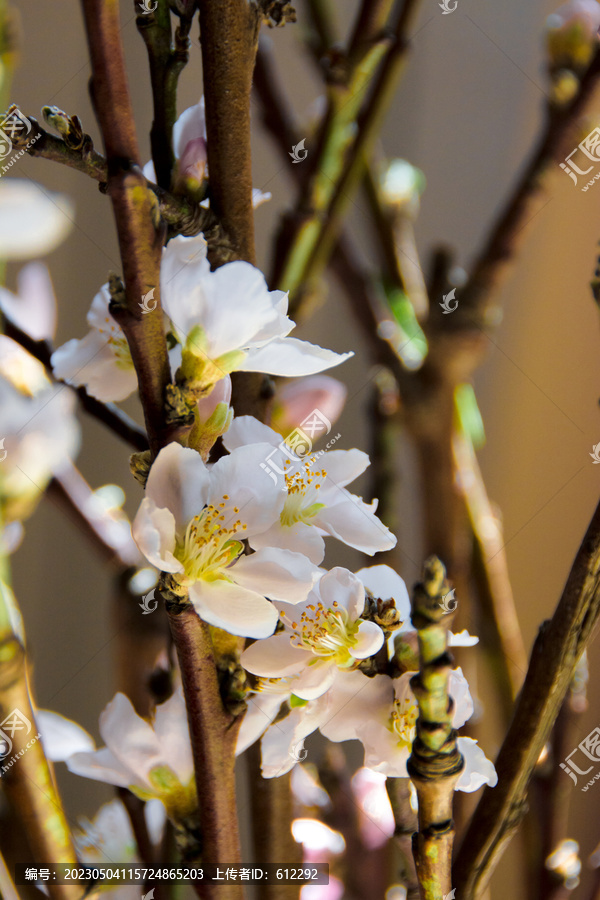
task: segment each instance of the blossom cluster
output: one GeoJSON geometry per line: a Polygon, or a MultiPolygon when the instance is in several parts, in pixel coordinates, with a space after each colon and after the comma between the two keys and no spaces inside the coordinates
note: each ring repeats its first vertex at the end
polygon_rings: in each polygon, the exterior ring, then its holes
{"type": "MultiPolygon", "coordinates": [[[[354,572],[342,567],[324,568],[326,543],[334,540],[371,556],[394,547],[397,539],[377,516],[377,500],[368,503],[348,488],[369,467],[369,456],[357,449],[332,449],[319,458],[297,454],[278,431],[250,416],[235,415],[229,376],[235,371],[318,379],[296,383],[295,416],[315,389],[339,411],[333,380],[319,374],[350,358],[290,336],[295,324],[287,315],[288,295],[268,288],[262,273],[248,262],[234,261],[211,271],[204,236],[171,238],[163,252],[160,281],[161,305],[143,312],[161,317],[170,358],[172,381],[193,400],[195,422],[188,434],[162,448],[149,469],[144,496],[131,527],[140,553],[209,625],[252,642],[240,657],[251,683],[236,752],[261,739],[263,775],[269,779],[290,771],[302,757],[303,740],[317,730],[332,742],[359,740],[364,748],[364,766],[382,776],[405,778],[419,711],[410,683],[418,666],[408,593],[402,578],[388,566],[377,565],[354,572]],[[263,464],[276,448],[283,448],[282,482],[266,477],[263,464]],[[381,600],[388,614],[384,619],[373,613],[381,600]],[[210,453],[218,437],[221,441],[219,459],[210,453]]],[[[180,822],[193,813],[197,798],[184,698],[178,688],[169,700],[157,706],[152,723],[139,717],[127,697],[118,693],[100,717],[101,749],[82,728],[51,712],[39,714],[42,739],[49,759],[65,761],[72,772],[127,788],[145,801],[158,800],[169,817],[180,822]]],[[[63,460],[76,454],[78,436],[71,390],[50,381],[42,368],[16,345],[0,345],[0,394],[9,461],[0,471],[3,523],[24,518],[29,508],[27,479],[38,494],[63,460]],[[39,462],[39,431],[46,434],[42,466],[39,462]]],[[[88,316],[89,334],[70,340],[51,355],[54,381],[83,387],[100,401],[121,402],[137,389],[137,379],[126,337],[112,313],[110,287],[104,284],[94,298],[88,316]]],[[[200,105],[184,113],[175,130],[179,177],[201,189],[207,161],[200,105]]],[[[466,762],[456,789],[471,791],[496,781],[495,769],[472,738],[460,737],[457,744],[466,762]]],[[[453,727],[460,728],[473,713],[473,701],[460,667],[451,672],[449,691],[454,701],[453,727]]],[[[20,324],[27,301],[6,293],[0,300],[6,315],[20,324]]],[[[114,830],[121,814],[111,808],[100,819],[114,830]]],[[[450,635],[450,644],[473,643],[469,635],[450,635]]],[[[52,337],[53,325],[35,338],[52,337]]],[[[36,294],[30,283],[23,293],[36,294]]]]}

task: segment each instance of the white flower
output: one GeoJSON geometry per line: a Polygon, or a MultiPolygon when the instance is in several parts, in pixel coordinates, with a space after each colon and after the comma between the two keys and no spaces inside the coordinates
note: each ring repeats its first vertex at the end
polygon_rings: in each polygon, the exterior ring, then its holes
{"type": "Polygon", "coordinates": [[[36,341],[49,340],[54,338],[56,328],[57,314],[56,300],[47,267],[41,263],[34,262],[28,264],[21,269],[17,275],[18,295],[14,294],[4,287],[0,287],[0,309],[10,321],[36,341]]]}
{"type": "MultiPolygon", "coordinates": [[[[277,463],[272,463],[273,449],[282,446],[281,436],[252,417],[243,416],[234,419],[224,439],[225,446],[230,450],[260,442],[269,444],[268,451],[261,461],[264,469],[267,456],[269,467],[282,466],[285,502],[272,527],[251,538],[250,543],[254,549],[270,546],[301,552],[318,565],[324,557],[325,546],[322,534],[330,535],[354,548],[370,554],[389,549],[396,545],[396,538],[375,515],[377,500],[370,505],[346,490],[346,486],[361,474],[369,464],[368,455],[356,449],[329,451],[320,463],[313,466],[310,456],[299,460],[283,449],[277,463]]],[[[257,476],[265,488],[272,479],[258,472],[257,476]]]]}
{"type": "Polygon", "coordinates": [[[288,295],[281,291],[269,291],[262,273],[249,263],[241,261],[230,262],[211,272],[207,257],[207,246],[203,236],[192,237],[177,236],[165,247],[161,276],[161,294],[163,309],[171,321],[173,332],[183,347],[183,374],[190,373],[207,389],[226,374],[235,371],[252,371],[291,376],[313,374],[337,365],[353,354],[338,354],[288,336],[295,324],[287,316],[288,295]]]}
{"type": "Polygon", "coordinates": [[[4,521],[22,519],[29,515],[54,473],[58,473],[68,460],[75,456],[79,448],[80,434],[75,414],[75,397],[62,387],[51,386],[41,366],[18,345],[4,336],[0,336],[0,504],[4,521]]]}
{"type": "Polygon", "coordinates": [[[166,702],[156,707],[152,725],[140,717],[135,711],[129,699],[119,692],[101,714],[99,722],[100,733],[106,746],[98,750],[79,751],[68,756],[65,761],[70,771],[79,775],[129,789],[134,794],[144,800],[159,799],[173,818],[182,818],[192,813],[196,804],[196,794],[193,763],[185,706],[181,690],[177,690],[166,702]]]}
{"type": "MultiPolygon", "coordinates": [[[[92,821],[81,817],[78,821],[78,828],[73,831],[73,840],[79,861],[89,866],[110,866],[116,863],[138,864],[140,860],[137,845],[128,814],[122,802],[116,799],[103,805],[92,821]]],[[[150,800],[145,804],[144,811],[148,833],[153,844],[158,844],[162,836],[165,822],[165,810],[159,800],[150,800]]],[[[112,888],[106,888],[103,893],[111,896],[112,900],[139,900],[139,888],[134,885],[122,885],[112,888]]]]}
{"type": "Polygon", "coordinates": [[[277,511],[276,488],[262,485],[256,477],[258,462],[268,448],[264,445],[241,448],[208,468],[195,450],[172,443],[160,452],[150,471],[144,499],[134,521],[132,531],[139,548],[149,561],[188,589],[190,600],[199,615],[207,622],[237,635],[260,638],[273,633],[277,620],[277,609],[265,598],[285,599],[293,603],[304,600],[319,572],[302,554],[267,548],[248,556],[243,554],[243,540],[268,527],[277,511]]]}
{"type": "Polygon", "coordinates": [[[90,331],[82,340],[72,339],[55,351],[51,359],[54,374],[56,378],[77,386],[85,385],[89,394],[104,402],[124,400],[137,388],[137,378],[127,341],[121,328],[109,312],[110,292],[106,283],[95,296],[87,316],[90,331]]]}
{"type": "MultiPolygon", "coordinates": [[[[348,696],[346,704],[327,721],[319,726],[322,734],[335,742],[358,738],[365,748],[364,766],[391,777],[407,777],[406,765],[416,733],[418,706],[409,684],[414,673],[408,672],[393,680],[385,675],[376,675],[367,686],[355,677],[361,673],[351,673],[344,679],[336,679],[336,689],[344,688],[348,696]]],[[[487,783],[494,786],[498,780],[493,766],[473,739],[458,737],[458,748],[465,758],[465,765],[455,789],[470,792],[487,783]]],[[[449,693],[454,702],[453,727],[459,729],[473,713],[473,703],[466,680],[460,668],[450,672],[449,693]]],[[[334,699],[339,709],[340,701],[339,696],[334,699]]]]}
{"type": "Polygon", "coordinates": [[[319,696],[331,686],[338,668],[345,669],[355,668],[361,660],[377,653],[384,641],[384,634],[376,623],[360,620],[365,604],[364,588],[358,578],[346,569],[336,567],[323,576],[304,602],[293,606],[287,603],[276,603],[285,631],[251,645],[241,656],[242,665],[249,671],[264,678],[278,678],[295,675],[291,685],[295,696],[308,700],[319,696]]]}
{"type": "Polygon", "coordinates": [[[51,252],[63,241],[73,225],[73,208],[69,199],[64,195],[50,192],[30,180],[8,178],[1,178],[0,183],[0,244],[3,259],[25,259],[39,256],[51,252]]]}
{"type": "MultiPolygon", "coordinates": [[[[249,263],[238,261],[229,263],[212,272],[206,256],[206,241],[200,235],[192,238],[179,236],[172,239],[164,249],[161,272],[161,303],[166,316],[164,326],[180,345],[170,351],[172,368],[181,361],[180,376],[191,383],[199,396],[208,394],[214,385],[232,371],[256,371],[279,375],[303,375],[316,373],[345,361],[352,353],[339,354],[287,336],[295,325],[287,316],[287,295],[280,291],[269,292],[262,273],[249,263]]],[[[51,357],[55,377],[77,386],[85,385],[90,394],[103,402],[125,400],[137,387],[137,380],[125,334],[109,312],[110,295],[108,285],[104,285],[94,299],[87,318],[90,331],[82,340],[74,339],[57,349],[51,357]]]]}

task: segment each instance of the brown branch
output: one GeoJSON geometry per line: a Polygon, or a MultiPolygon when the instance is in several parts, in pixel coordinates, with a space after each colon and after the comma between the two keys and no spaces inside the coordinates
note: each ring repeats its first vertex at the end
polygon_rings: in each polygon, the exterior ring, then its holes
{"type": "Polygon", "coordinates": [[[386,787],[393,813],[395,823],[394,838],[401,855],[401,868],[398,874],[399,880],[407,890],[407,900],[419,900],[420,894],[414,861],[411,848],[412,836],[418,829],[417,817],[410,805],[410,783],[408,778],[387,778],[386,787]]]}
{"type": "Polygon", "coordinates": [[[600,504],[596,510],[575,559],[554,616],[542,625],[534,645],[529,668],[512,723],[502,745],[496,764],[498,784],[494,789],[486,787],[462,843],[455,866],[455,882],[458,896],[466,900],[473,900],[483,891],[501,854],[517,828],[524,814],[527,787],[537,761],[548,738],[574,674],[577,662],[596,629],[600,613],[600,504]]]}
{"type": "MultiPolygon", "coordinates": [[[[225,711],[220,696],[212,642],[208,625],[199,619],[191,605],[171,597],[167,602],[167,614],[181,670],[193,750],[202,837],[202,861],[207,864],[228,863],[235,864],[240,861],[240,851],[237,818],[235,814],[235,746],[241,718],[236,718],[225,711]]],[[[243,886],[235,883],[203,885],[202,895],[205,900],[238,900],[243,897],[243,886]]]]}
{"type": "Polygon", "coordinates": [[[565,141],[576,119],[582,115],[596,88],[600,74],[600,51],[598,49],[589,67],[581,78],[579,91],[571,101],[563,107],[547,107],[545,126],[529,158],[513,192],[509,197],[490,229],[477,255],[467,284],[460,293],[459,315],[444,317],[444,327],[449,329],[471,327],[474,319],[478,324],[485,324],[485,314],[493,290],[497,288],[526,233],[526,225],[533,218],[535,201],[544,187],[544,178],[550,167],[564,151],[565,141]]]}
{"type": "Polygon", "coordinates": [[[154,457],[171,436],[164,415],[165,390],[171,378],[159,298],[162,242],[152,222],[157,213],[156,203],[141,172],[138,148],[124,62],[117,5],[103,0],[82,0],[85,23],[92,68],[91,95],[104,140],[108,170],[108,193],[112,201],[116,224],[125,286],[125,304],[111,311],[125,333],[137,374],[150,448],[154,457]],[[144,315],[140,309],[140,298],[155,287],[157,303],[155,314],[144,315]]]}
{"type": "MultiPolygon", "coordinates": [[[[218,4],[210,0],[199,0],[203,74],[205,93],[208,168],[210,173],[210,196],[211,206],[233,244],[236,258],[255,263],[250,138],[250,96],[260,20],[257,7],[246,0],[223,0],[218,4]]],[[[221,260],[213,253],[212,265],[219,265],[221,260]]]]}

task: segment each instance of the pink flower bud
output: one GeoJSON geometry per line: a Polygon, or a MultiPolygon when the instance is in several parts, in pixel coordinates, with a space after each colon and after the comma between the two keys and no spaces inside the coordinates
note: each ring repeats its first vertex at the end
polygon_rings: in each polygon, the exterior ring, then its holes
{"type": "Polygon", "coordinates": [[[345,385],[336,379],[325,375],[316,375],[287,383],[277,391],[271,426],[280,433],[286,434],[298,426],[317,408],[331,423],[335,422],[341,413],[345,402],[347,391],[345,385]]]}
{"type": "Polygon", "coordinates": [[[178,170],[179,176],[187,181],[191,180],[198,185],[201,185],[205,175],[207,160],[206,140],[202,137],[191,139],[185,146],[183,152],[178,164],[178,170]]]}
{"type": "Polygon", "coordinates": [[[231,377],[227,375],[215,384],[212,390],[209,394],[198,401],[197,405],[200,423],[204,423],[208,421],[215,411],[219,403],[225,403],[229,406],[232,394],[232,390],[231,377]]]}

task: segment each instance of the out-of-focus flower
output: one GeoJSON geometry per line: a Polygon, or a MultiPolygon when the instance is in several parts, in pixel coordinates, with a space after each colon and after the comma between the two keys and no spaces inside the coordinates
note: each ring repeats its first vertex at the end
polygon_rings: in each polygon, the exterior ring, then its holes
{"type": "Polygon", "coordinates": [[[392,207],[412,217],[416,217],[419,209],[419,198],[425,188],[425,176],[420,170],[404,159],[392,159],[380,179],[381,188],[385,201],[392,207]]]}
{"type": "Polygon", "coordinates": [[[578,886],[582,866],[579,856],[579,844],[574,840],[570,839],[566,839],[561,841],[554,851],[548,857],[545,864],[547,869],[554,872],[557,876],[561,878],[565,886],[568,890],[572,890],[578,886]]]}
{"type": "Polygon", "coordinates": [[[247,670],[262,677],[277,678],[296,675],[292,685],[294,695],[306,700],[313,699],[326,691],[333,682],[337,668],[347,669],[355,668],[361,660],[377,653],[384,641],[384,634],[377,624],[360,619],[365,603],[364,589],[358,578],[346,569],[338,567],[323,575],[305,602],[293,606],[287,603],[276,603],[285,631],[252,644],[242,655],[241,662],[247,670]]]}
{"type": "MultiPolygon", "coordinates": [[[[116,799],[103,805],[92,821],[82,818],[78,820],[78,827],[73,832],[73,841],[80,861],[89,866],[110,866],[117,862],[135,864],[140,863],[137,846],[128,814],[122,802],[116,799]]],[[[150,800],[145,804],[144,811],[147,828],[152,844],[158,844],[162,836],[165,822],[165,810],[159,800],[150,800]]],[[[121,885],[114,888],[107,888],[102,891],[113,900],[139,900],[139,888],[134,885],[121,885]]]]}
{"type": "MultiPolygon", "coordinates": [[[[287,490],[278,492],[286,498],[283,507],[270,528],[250,538],[252,548],[277,547],[303,553],[317,565],[323,560],[325,549],[322,533],[332,536],[354,548],[369,554],[393,548],[397,539],[375,515],[377,500],[369,505],[346,489],[346,485],[362,474],[369,464],[368,455],[358,450],[332,450],[327,453],[321,468],[313,467],[311,456],[299,459],[283,449],[280,459],[283,485],[287,490]]],[[[229,449],[262,445],[269,447],[261,462],[268,457],[270,467],[273,448],[281,447],[281,436],[251,416],[236,417],[224,438],[224,444],[229,449]]],[[[262,476],[261,483],[265,488],[271,479],[262,476]]]]}
{"type": "MultiPolygon", "coordinates": [[[[81,729],[72,722],[54,714],[53,721],[54,737],[50,746],[57,748],[50,758],[64,760],[72,773],[128,789],[142,800],[159,799],[173,819],[183,819],[194,811],[196,803],[196,792],[192,754],[185,705],[181,690],[177,690],[166,702],[157,706],[151,724],[136,713],[129,699],[119,692],[100,715],[99,729],[106,746],[98,750],[72,750],[82,743],[81,729]],[[62,728],[60,739],[56,734],[62,728]]],[[[49,739],[44,736],[45,723],[42,716],[40,726],[45,747],[49,739]]]]}
{"type": "Polygon", "coordinates": [[[284,384],[278,388],[274,402],[271,421],[272,428],[284,436],[297,427],[316,409],[326,417],[331,423],[335,422],[341,413],[346,399],[347,390],[344,384],[338,380],[326,375],[316,375],[284,384]]]}
{"type": "Polygon", "coordinates": [[[4,523],[26,518],[32,511],[50,480],[78,451],[80,439],[79,427],[75,415],[75,398],[70,392],[50,384],[41,366],[17,344],[4,336],[0,336],[0,506],[4,523]]]}
{"type": "Polygon", "coordinates": [[[56,299],[47,267],[43,263],[33,262],[22,268],[17,277],[17,295],[0,286],[0,310],[11,322],[36,341],[52,340],[55,334],[57,319],[56,299]]]}
{"type": "Polygon", "coordinates": [[[362,842],[369,849],[375,849],[383,845],[394,834],[395,826],[394,816],[386,788],[386,776],[363,766],[354,775],[351,780],[352,790],[360,811],[359,816],[359,826],[362,842]]]}
{"type": "Polygon", "coordinates": [[[207,622],[237,635],[259,638],[272,634],[277,622],[277,611],[265,596],[275,599],[285,598],[293,603],[304,600],[320,571],[301,554],[267,547],[251,555],[243,555],[243,540],[268,527],[284,499],[275,486],[261,484],[255,475],[268,447],[263,445],[241,448],[208,467],[195,450],[172,443],[160,452],[150,471],[146,487],[146,495],[135,518],[132,531],[139,548],[149,561],[188,590],[190,600],[199,615],[207,622]]]}
{"type": "Polygon", "coordinates": [[[582,70],[588,65],[598,44],[598,30],[600,26],[600,4],[595,0],[570,0],[548,17],[546,24],[546,36],[550,65],[555,70],[565,69],[582,70]]]}
{"type": "Polygon", "coordinates": [[[0,257],[9,260],[28,259],[47,254],[56,248],[65,238],[73,225],[73,207],[71,201],[64,195],[49,192],[30,180],[9,178],[2,178],[0,182],[0,257]]]}
{"type": "Polygon", "coordinates": [[[332,829],[318,819],[310,818],[299,818],[292,821],[291,830],[295,841],[302,844],[303,850],[303,862],[309,863],[323,861],[323,856],[329,857],[333,855],[338,855],[344,852],[346,844],[341,833],[332,829]]]}

